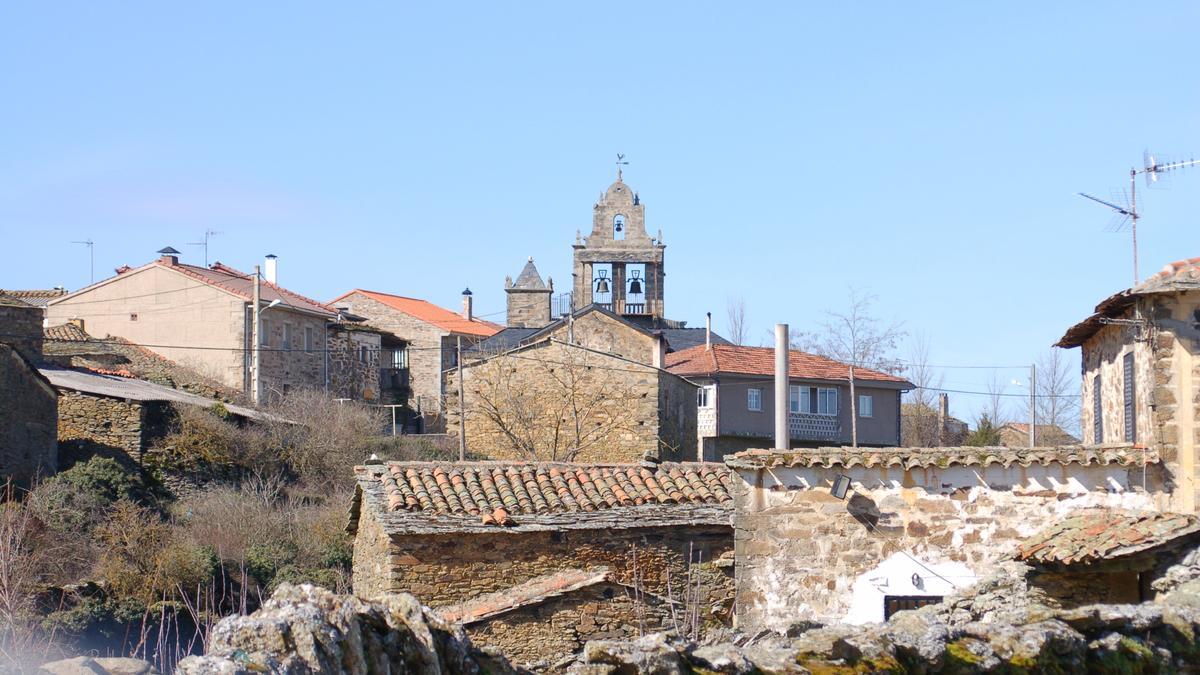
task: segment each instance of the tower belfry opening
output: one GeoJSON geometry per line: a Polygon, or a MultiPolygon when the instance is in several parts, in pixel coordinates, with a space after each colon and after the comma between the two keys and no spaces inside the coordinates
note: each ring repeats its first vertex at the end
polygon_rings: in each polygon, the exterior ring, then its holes
{"type": "Polygon", "coordinates": [[[663,266],[665,246],[659,238],[652,238],[646,232],[644,206],[637,194],[624,183],[619,158],[617,179],[605,192],[593,207],[593,227],[590,235],[574,243],[573,286],[573,305],[578,309],[594,303],[621,315],[651,317],[659,320],[664,317],[663,266]]]}

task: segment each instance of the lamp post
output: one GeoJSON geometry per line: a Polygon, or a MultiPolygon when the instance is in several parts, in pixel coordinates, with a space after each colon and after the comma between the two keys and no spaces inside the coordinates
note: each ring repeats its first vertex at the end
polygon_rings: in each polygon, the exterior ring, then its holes
{"type": "Polygon", "coordinates": [[[281,300],[277,298],[273,300],[265,307],[261,307],[260,278],[260,266],[255,266],[253,281],[253,302],[255,310],[253,320],[252,365],[252,377],[251,400],[257,405],[260,401],[260,349],[262,341],[261,330],[261,313],[280,304],[281,300]]]}

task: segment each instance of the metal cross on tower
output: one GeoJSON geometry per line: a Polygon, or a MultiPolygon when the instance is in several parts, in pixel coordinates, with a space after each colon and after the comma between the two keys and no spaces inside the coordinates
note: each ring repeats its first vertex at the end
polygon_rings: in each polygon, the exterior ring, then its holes
{"type": "Polygon", "coordinates": [[[629,164],[629,162],[624,160],[625,155],[621,153],[617,153],[617,160],[616,162],[618,174],[617,178],[620,180],[622,179],[622,171],[621,167],[629,164]]]}

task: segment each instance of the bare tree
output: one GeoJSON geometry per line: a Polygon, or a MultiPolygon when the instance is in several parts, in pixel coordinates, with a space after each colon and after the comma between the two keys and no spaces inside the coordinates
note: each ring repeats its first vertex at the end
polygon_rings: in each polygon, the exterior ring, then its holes
{"type": "Polygon", "coordinates": [[[876,296],[851,287],[848,292],[847,307],[841,311],[827,310],[819,333],[800,333],[792,345],[849,364],[851,440],[853,446],[857,448],[857,406],[855,376],[855,368],[867,368],[891,373],[900,372],[902,367],[895,354],[899,341],[905,334],[898,322],[884,324],[871,313],[876,296]]]}
{"type": "Polygon", "coordinates": [[[743,345],[748,337],[748,330],[746,319],[745,301],[742,296],[728,298],[726,307],[728,339],[736,345],[743,345]]]}
{"type": "MultiPolygon", "coordinates": [[[[617,361],[610,356],[557,341],[550,341],[535,350],[494,355],[470,366],[466,371],[466,413],[470,447],[485,447],[501,453],[511,452],[526,459],[544,461],[572,461],[591,449],[620,442],[629,435],[639,433],[638,411],[645,399],[644,387],[639,387],[638,371],[652,372],[653,368],[631,362],[617,361]]],[[[456,401],[447,406],[451,412],[459,408],[456,401]]]]}
{"type": "Polygon", "coordinates": [[[991,423],[1001,426],[1007,422],[1008,411],[1004,400],[1006,387],[996,371],[994,371],[986,385],[988,395],[986,412],[986,416],[991,423]]]}
{"type": "MultiPolygon", "coordinates": [[[[1057,427],[1068,433],[1077,435],[1081,402],[1078,376],[1068,363],[1068,358],[1062,349],[1052,348],[1037,360],[1036,397],[1037,422],[1039,427],[1045,425],[1049,428],[1057,427]]],[[[1069,439],[1048,437],[1044,439],[1039,438],[1038,443],[1060,444],[1069,439]]],[[[1029,405],[1027,400],[1023,410],[1028,418],[1029,405]]]]}
{"type": "Polygon", "coordinates": [[[902,422],[901,428],[903,443],[923,447],[935,447],[941,444],[942,430],[938,429],[938,414],[936,409],[937,391],[942,386],[943,376],[930,366],[930,337],[925,333],[916,333],[909,346],[907,366],[904,371],[907,377],[916,387],[906,395],[908,404],[901,410],[902,422]]]}

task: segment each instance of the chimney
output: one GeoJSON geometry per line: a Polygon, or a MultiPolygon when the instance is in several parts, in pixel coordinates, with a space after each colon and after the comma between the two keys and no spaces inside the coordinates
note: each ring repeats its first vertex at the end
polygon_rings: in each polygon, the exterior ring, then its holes
{"type": "Polygon", "coordinates": [[[178,256],[180,252],[172,247],[168,246],[158,251],[160,255],[159,262],[165,265],[174,266],[178,264],[178,256]]]}
{"type": "Polygon", "coordinates": [[[788,324],[777,324],[775,332],[776,339],[774,353],[775,358],[774,391],[775,449],[790,449],[789,412],[789,331],[788,324]]]}
{"type": "Polygon", "coordinates": [[[273,254],[269,254],[265,256],[264,277],[267,282],[274,285],[277,284],[277,256],[273,254]]]}
{"type": "Polygon", "coordinates": [[[470,289],[466,288],[462,294],[462,315],[465,320],[469,321],[473,320],[473,295],[470,289]]]}
{"type": "Polygon", "coordinates": [[[705,339],[706,350],[711,350],[712,346],[711,341],[711,312],[706,312],[706,316],[705,339]]]}
{"type": "Polygon", "coordinates": [[[945,444],[949,414],[948,393],[939,393],[938,398],[937,425],[937,436],[939,445],[945,444]]]}

